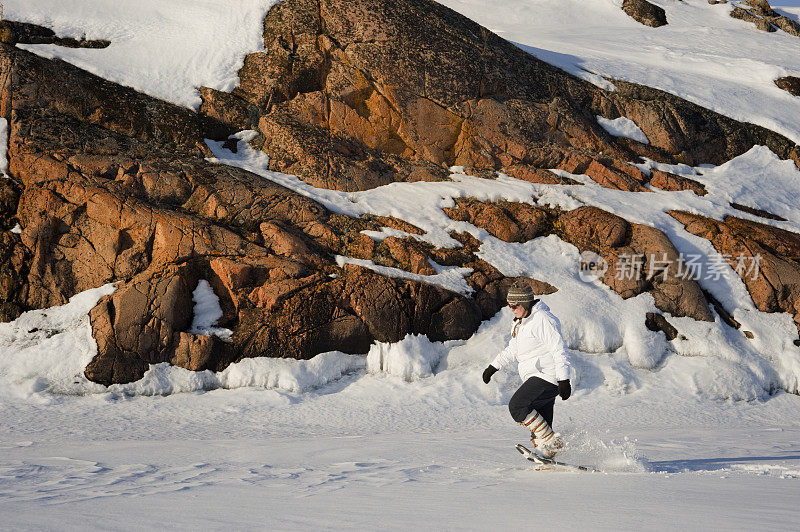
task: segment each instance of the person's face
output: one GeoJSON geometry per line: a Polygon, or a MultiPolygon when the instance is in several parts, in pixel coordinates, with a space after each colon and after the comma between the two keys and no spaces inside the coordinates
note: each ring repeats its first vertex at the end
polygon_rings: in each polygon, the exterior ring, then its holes
{"type": "Polygon", "coordinates": [[[509,302],[508,304],[516,318],[522,318],[525,314],[526,312],[523,306],[520,304],[511,303],[509,302]]]}

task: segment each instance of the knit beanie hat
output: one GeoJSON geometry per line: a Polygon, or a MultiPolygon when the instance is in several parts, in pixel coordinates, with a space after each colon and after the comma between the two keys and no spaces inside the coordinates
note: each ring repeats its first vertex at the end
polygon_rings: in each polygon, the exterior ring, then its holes
{"type": "Polygon", "coordinates": [[[514,304],[522,304],[529,309],[536,300],[535,295],[529,283],[522,280],[516,280],[508,290],[507,301],[514,304]],[[525,303],[528,303],[532,305],[525,305],[525,303]]]}

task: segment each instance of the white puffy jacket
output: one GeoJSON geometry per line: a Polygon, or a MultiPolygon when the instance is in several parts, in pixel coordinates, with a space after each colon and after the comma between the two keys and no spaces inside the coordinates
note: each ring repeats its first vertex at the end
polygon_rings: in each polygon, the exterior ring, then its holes
{"type": "Polygon", "coordinates": [[[516,362],[519,373],[523,381],[535,376],[555,384],[559,381],[569,379],[570,362],[567,348],[562,336],[560,322],[550,311],[549,307],[542,301],[538,301],[532,308],[530,314],[520,320],[515,319],[512,325],[512,333],[516,326],[516,334],[512,336],[508,346],[496,356],[491,365],[498,369],[503,369],[516,362]]]}

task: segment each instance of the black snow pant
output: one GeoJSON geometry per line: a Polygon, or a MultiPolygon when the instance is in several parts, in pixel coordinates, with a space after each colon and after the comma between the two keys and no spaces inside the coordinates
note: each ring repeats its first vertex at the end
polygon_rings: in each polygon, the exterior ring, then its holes
{"type": "Polygon", "coordinates": [[[558,390],[557,386],[538,377],[531,377],[523,383],[521,387],[516,391],[510,400],[508,407],[512,417],[515,421],[521,423],[535,409],[547,422],[552,428],[553,416],[553,409],[556,397],[558,396],[558,390]]]}

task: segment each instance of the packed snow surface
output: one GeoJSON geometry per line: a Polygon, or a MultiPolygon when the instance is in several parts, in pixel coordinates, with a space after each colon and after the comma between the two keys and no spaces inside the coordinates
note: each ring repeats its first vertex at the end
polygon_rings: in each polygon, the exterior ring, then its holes
{"type": "Polygon", "coordinates": [[[192,372],[165,365],[154,366],[140,382],[106,388],[81,379],[81,364],[94,353],[85,312],[112,286],[78,295],[67,306],[30,313],[0,329],[0,512],[8,529],[161,529],[167,521],[172,528],[239,529],[406,529],[410,527],[449,529],[526,528],[530,522],[528,507],[535,502],[540,526],[607,530],[723,527],[737,529],[791,529],[798,518],[795,501],[800,493],[800,398],[783,392],[747,403],[714,399],[693,379],[709,370],[704,357],[671,357],[657,373],[632,367],[623,353],[575,353],[574,397],[556,404],[556,427],[570,444],[559,457],[566,462],[591,465],[603,473],[536,472],[512,447],[526,441],[524,430],[510,420],[505,404],[520,382],[517,375],[501,372],[486,386],[480,375],[494,351],[508,339],[511,312],[506,309],[484,324],[471,340],[436,343],[415,335],[394,344],[375,344],[366,357],[330,352],[306,361],[251,359],[232,365],[223,372],[192,372]],[[56,362],[65,354],[81,352],[67,363],[56,362]]]}
{"type": "MultiPolygon", "coordinates": [[[[666,210],[682,209],[719,219],[730,214],[800,232],[800,210],[793,204],[800,172],[761,145],[718,167],[640,164],[641,169],[661,168],[703,182],[709,193],[701,198],[690,191],[633,193],[603,188],[586,176],[563,174],[583,184],[567,186],[526,183],[504,175],[482,180],[454,166],[450,183],[397,183],[369,191],[349,193],[314,188],[297,177],[267,171],[268,155],[249,148],[254,132],[241,132],[237,154],[209,141],[216,163],[239,166],[321,203],[335,213],[391,215],[418,226],[424,234],[410,235],[384,227],[369,237],[408,236],[437,246],[458,247],[450,231],[466,231],[482,242],[478,255],[506,275],[543,279],[558,289],[542,298],[559,318],[573,358],[573,398],[556,403],[554,428],[569,442],[560,459],[601,469],[597,475],[535,471],[512,447],[528,439],[507,413],[506,404],[520,383],[517,374],[500,372],[485,386],[480,373],[510,338],[511,312],[505,308],[467,340],[436,342],[413,334],[394,344],[375,342],[366,356],[330,351],[307,361],[247,358],[219,372],[193,372],[163,364],[154,365],[138,382],[107,387],[86,380],[82,370],[97,352],[87,314],[112,284],[76,295],[65,306],[29,312],[0,329],[0,516],[10,529],[153,529],[174,528],[249,529],[518,529],[539,526],[573,529],[792,529],[800,519],[796,503],[800,489],[800,349],[791,342],[797,333],[790,314],[758,312],[738,273],[718,257],[709,242],[688,233],[666,210]],[[649,293],[625,300],[602,283],[580,278],[578,249],[551,235],[520,244],[502,242],[476,226],[448,218],[442,209],[465,197],[572,208],[591,204],[664,231],[682,254],[694,256],[700,281],[754,337],[750,340],[718,319],[710,323],[667,316],[682,336],[671,342],[644,327],[644,314],[657,309],[649,293]],[[773,212],[787,221],[769,220],[733,209],[732,202],[773,212]]],[[[605,76],[656,86],[727,114],[800,138],[800,104],[771,83],[776,76],[800,72],[796,39],[780,32],[767,34],[727,16],[731,5],[653,0],[667,10],[668,27],[645,28],[622,13],[617,0],[506,0],[489,4],[475,0],[443,1],[543,59],[613,90],[605,76]]],[[[25,47],[46,56],[59,56],[107,78],[188,107],[197,107],[197,85],[231,89],[244,54],[261,48],[261,20],[272,1],[141,2],[5,0],[5,17],[52,26],[60,35],[113,41],[106,50],[71,50],[39,45],[25,47]]],[[[420,276],[341,256],[339,264],[357,263],[386,275],[429,282],[468,294],[464,269],[436,266],[437,275],[420,276]]],[[[202,280],[194,292],[194,331],[213,335],[222,312],[210,284],[202,280]]],[[[630,123],[620,119],[607,126],[618,134],[636,135],[630,123]]],[[[796,18],[800,9],[786,6],[781,11],[796,18]]]]}

